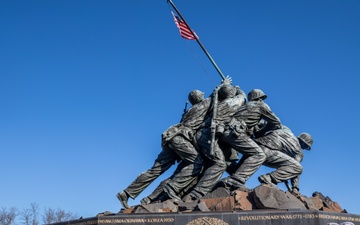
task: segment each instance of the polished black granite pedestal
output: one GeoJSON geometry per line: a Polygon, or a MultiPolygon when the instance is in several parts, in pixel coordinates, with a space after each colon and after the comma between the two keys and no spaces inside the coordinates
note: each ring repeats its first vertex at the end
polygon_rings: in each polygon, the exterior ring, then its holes
{"type": "Polygon", "coordinates": [[[202,212],[180,213],[160,213],[138,214],[112,214],[58,223],[55,225],[203,225],[207,224],[218,225],[282,225],[288,224],[297,225],[360,225],[360,215],[344,213],[333,213],[320,211],[298,210],[285,211],[279,210],[253,210],[251,211],[215,212],[202,212]]]}

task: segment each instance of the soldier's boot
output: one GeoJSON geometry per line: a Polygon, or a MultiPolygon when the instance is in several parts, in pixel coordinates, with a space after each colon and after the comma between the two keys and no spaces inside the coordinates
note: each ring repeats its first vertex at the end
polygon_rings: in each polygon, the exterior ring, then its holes
{"type": "Polygon", "coordinates": [[[192,190],[190,193],[183,197],[182,201],[187,202],[193,202],[199,200],[202,196],[202,194],[201,194],[195,190],[192,190]]]}
{"type": "Polygon", "coordinates": [[[172,199],[178,202],[183,200],[181,200],[181,199],[169,185],[165,185],[163,188],[164,191],[170,199],[172,199]]]}
{"type": "Polygon", "coordinates": [[[184,196],[182,200],[184,201],[182,202],[193,202],[197,200],[196,196],[194,196],[194,195],[190,193],[188,194],[185,196],[184,196]]]}
{"type": "Polygon", "coordinates": [[[252,190],[245,185],[246,184],[242,184],[238,186],[234,186],[233,189],[233,191],[237,191],[236,190],[244,192],[249,192],[252,190]]]}
{"type": "Polygon", "coordinates": [[[271,186],[272,187],[274,187],[278,184],[275,182],[274,181],[269,174],[265,174],[258,177],[259,182],[263,184],[267,184],[271,186]]]}
{"type": "Polygon", "coordinates": [[[293,188],[290,193],[294,195],[295,197],[300,198],[301,196],[300,192],[299,192],[298,188],[293,188]]]}
{"type": "Polygon", "coordinates": [[[222,187],[231,192],[237,190],[245,192],[250,192],[251,190],[243,183],[245,183],[241,178],[240,182],[232,182],[231,178],[224,178],[218,182],[217,187],[222,187]]]}
{"type": "Polygon", "coordinates": [[[230,186],[227,182],[226,178],[224,179],[223,179],[217,182],[215,185],[213,189],[214,190],[217,188],[221,187],[222,188],[226,188],[224,189],[230,190],[230,186]]]}
{"type": "Polygon", "coordinates": [[[120,191],[122,192],[119,192],[116,196],[120,202],[123,207],[123,208],[127,209],[130,208],[127,202],[128,202],[128,199],[129,197],[125,191],[120,191]]]}
{"type": "Polygon", "coordinates": [[[139,201],[141,202],[139,203],[146,205],[151,203],[153,201],[148,197],[149,196],[145,197],[139,201]]]}

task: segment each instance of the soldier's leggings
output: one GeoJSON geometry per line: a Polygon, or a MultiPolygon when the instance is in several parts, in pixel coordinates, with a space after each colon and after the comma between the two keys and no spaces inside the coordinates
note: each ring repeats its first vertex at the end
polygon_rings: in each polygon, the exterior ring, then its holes
{"type": "Polygon", "coordinates": [[[258,144],[253,141],[244,130],[242,133],[242,131],[229,130],[224,133],[221,140],[228,144],[237,151],[243,155],[243,156],[239,163],[238,168],[231,176],[226,179],[228,183],[234,187],[240,187],[245,184],[245,183],[259,168],[265,160],[266,158],[265,154],[258,144]]]}
{"type": "Polygon", "coordinates": [[[266,156],[266,160],[264,161],[264,165],[273,168],[277,169],[269,174],[273,180],[274,182],[278,183],[294,178],[298,176],[302,173],[302,167],[300,163],[293,158],[282,152],[277,150],[271,150],[265,147],[261,146],[266,156]]]}
{"type": "Polygon", "coordinates": [[[168,148],[164,148],[160,153],[157,158],[152,168],[141,174],[124,190],[131,198],[135,198],[158,177],[171,167],[175,163],[178,158],[182,160],[180,172],[177,172],[168,183],[174,190],[174,191],[178,193],[190,183],[191,183],[193,177],[197,176],[201,172],[203,163],[202,159],[200,155],[195,149],[193,145],[187,139],[180,135],[177,135],[168,142],[168,148]]]}

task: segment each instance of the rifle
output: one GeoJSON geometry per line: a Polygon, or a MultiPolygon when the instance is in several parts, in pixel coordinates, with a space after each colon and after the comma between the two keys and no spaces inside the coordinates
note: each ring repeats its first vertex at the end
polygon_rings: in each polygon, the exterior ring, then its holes
{"type": "Polygon", "coordinates": [[[213,98],[213,113],[212,117],[210,131],[211,129],[211,143],[210,152],[210,156],[214,156],[215,143],[216,139],[216,118],[217,114],[218,98],[218,91],[220,87],[218,85],[215,89],[215,92],[213,98]]]}
{"type": "Polygon", "coordinates": [[[186,114],[188,110],[187,111],[188,101],[186,101],[185,106],[183,112],[182,117],[186,114]]]}

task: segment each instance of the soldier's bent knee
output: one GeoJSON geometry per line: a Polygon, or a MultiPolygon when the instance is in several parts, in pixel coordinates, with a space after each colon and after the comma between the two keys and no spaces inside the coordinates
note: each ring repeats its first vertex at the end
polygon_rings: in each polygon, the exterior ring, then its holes
{"type": "Polygon", "coordinates": [[[297,170],[299,174],[301,174],[303,170],[303,168],[300,163],[297,167],[297,170]]]}
{"type": "Polygon", "coordinates": [[[227,165],[225,161],[219,161],[217,164],[219,168],[223,171],[225,171],[227,167],[227,165]]]}
{"type": "Polygon", "coordinates": [[[264,152],[260,152],[256,155],[256,159],[257,158],[259,162],[264,162],[266,160],[266,156],[264,152]]]}

